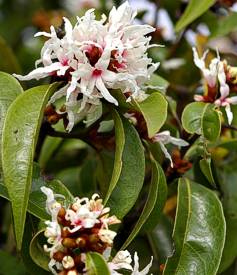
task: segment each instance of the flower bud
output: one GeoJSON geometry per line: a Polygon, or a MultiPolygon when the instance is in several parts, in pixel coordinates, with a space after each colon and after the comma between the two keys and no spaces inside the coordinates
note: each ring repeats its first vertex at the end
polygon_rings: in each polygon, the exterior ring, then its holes
{"type": "Polygon", "coordinates": [[[65,256],[62,261],[62,264],[65,269],[69,269],[73,267],[74,267],[75,263],[74,264],[74,259],[70,256],[65,256]]]}

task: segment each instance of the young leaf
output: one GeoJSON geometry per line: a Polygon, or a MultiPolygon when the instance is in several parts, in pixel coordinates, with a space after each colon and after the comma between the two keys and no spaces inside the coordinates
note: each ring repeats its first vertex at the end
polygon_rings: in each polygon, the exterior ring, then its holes
{"type": "Polygon", "coordinates": [[[191,182],[187,179],[180,179],[178,187],[178,195],[177,208],[173,236],[175,244],[175,250],[173,255],[167,259],[163,273],[163,275],[193,274],[214,275],[216,274],[219,266],[225,240],[225,221],[221,204],[218,198],[214,192],[197,183],[191,182]]]}
{"type": "Polygon", "coordinates": [[[183,128],[184,126],[185,131],[191,134],[198,133],[196,134],[201,134],[201,120],[204,109],[205,107],[206,109],[206,103],[200,102],[194,102],[189,104],[185,107],[185,108],[182,114],[182,119],[181,117],[183,128]]]}
{"type": "Polygon", "coordinates": [[[114,165],[112,175],[108,189],[104,202],[106,204],[119,179],[121,173],[122,167],[122,158],[125,141],[125,137],[124,133],[123,124],[121,119],[118,113],[114,109],[113,114],[114,123],[115,131],[115,142],[116,146],[115,151],[114,165]]]}
{"type": "Polygon", "coordinates": [[[49,270],[48,268],[48,264],[50,260],[48,256],[43,249],[42,245],[40,242],[40,240],[45,239],[43,233],[44,235],[44,230],[41,230],[34,236],[30,244],[30,255],[32,259],[38,266],[47,271],[49,270]]]}
{"type": "Polygon", "coordinates": [[[87,273],[85,274],[92,275],[101,275],[101,274],[105,275],[109,275],[111,274],[109,270],[108,266],[105,261],[105,260],[102,255],[95,252],[91,252],[86,254],[86,267],[87,273]]]}
{"type": "Polygon", "coordinates": [[[123,152],[122,161],[122,169],[121,174],[116,186],[113,191],[109,199],[107,204],[111,209],[111,213],[115,214],[120,219],[124,217],[133,206],[137,199],[143,184],[144,177],[145,171],[145,163],[144,150],[140,139],[138,134],[132,125],[124,118],[122,118],[125,136],[125,144],[123,152]]]}
{"type": "Polygon", "coordinates": [[[214,142],[219,138],[221,130],[221,117],[219,112],[215,110],[213,105],[209,104],[207,104],[203,111],[201,122],[202,135],[208,140],[214,142]]]}
{"type": "Polygon", "coordinates": [[[20,250],[21,246],[29,195],[31,187],[32,178],[34,153],[43,116],[43,112],[50,96],[53,92],[55,88],[55,85],[43,85],[26,91],[19,96],[17,98],[11,105],[7,113],[3,130],[2,148],[4,148],[2,159],[3,172],[4,176],[4,182],[8,190],[8,192],[12,205],[14,221],[14,227],[16,236],[17,246],[20,250]]]}
{"type": "Polygon", "coordinates": [[[122,250],[123,250],[129,245],[139,232],[143,225],[146,221],[150,215],[156,203],[157,199],[158,190],[160,181],[159,179],[160,177],[158,165],[156,161],[152,161],[152,177],[149,191],[147,199],[145,205],[141,214],[138,220],[129,236],[123,245],[121,249],[122,250]]]}
{"type": "Polygon", "coordinates": [[[2,138],[1,140],[2,134],[2,130],[6,114],[8,109],[10,105],[23,90],[21,86],[17,80],[15,78],[8,74],[3,72],[0,72],[0,171],[1,169],[1,146],[2,138]]]}
{"type": "Polygon", "coordinates": [[[212,171],[211,164],[211,158],[206,158],[208,159],[201,159],[199,162],[200,168],[202,172],[205,176],[210,184],[215,188],[216,188],[216,186],[212,171]]]}
{"type": "Polygon", "coordinates": [[[167,112],[168,104],[166,100],[163,95],[157,92],[151,94],[148,98],[143,101],[139,103],[134,100],[135,104],[138,109],[143,115],[146,122],[148,133],[149,138],[151,138],[158,132],[165,122],[167,117],[167,112]]]}
{"type": "Polygon", "coordinates": [[[186,9],[184,13],[177,23],[175,27],[176,32],[178,32],[184,28],[191,23],[200,16],[212,6],[216,1],[214,0],[190,0],[186,9]]]}

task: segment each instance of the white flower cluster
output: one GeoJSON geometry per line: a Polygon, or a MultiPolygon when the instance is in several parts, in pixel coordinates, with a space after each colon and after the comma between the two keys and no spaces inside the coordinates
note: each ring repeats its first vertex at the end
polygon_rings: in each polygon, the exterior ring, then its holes
{"type": "Polygon", "coordinates": [[[62,38],[57,35],[55,28],[51,25],[51,33],[39,32],[35,36],[45,36],[49,38],[45,43],[41,51],[41,58],[36,61],[36,66],[42,64],[43,66],[37,68],[25,76],[15,75],[19,80],[41,79],[50,75],[58,77],[66,81],[66,85],[55,93],[50,100],[49,104],[54,102],[61,97],[66,96],[65,106],[69,121],[67,128],[70,131],[77,120],[86,114],[94,112],[97,106],[101,104],[100,99],[102,98],[111,103],[118,105],[117,101],[110,93],[110,89],[120,89],[123,93],[127,95],[128,101],[131,97],[141,100],[145,98],[145,94],[141,87],[149,79],[151,74],[157,69],[158,65],[153,63],[151,59],[147,57],[147,51],[149,47],[154,46],[149,44],[151,37],[146,36],[156,29],[148,25],[133,25],[132,23],[136,15],[127,1],[118,8],[113,7],[109,15],[108,20],[104,14],[101,20],[96,20],[93,8],[87,11],[83,17],[77,19],[77,23],[73,27],[67,18],[64,18],[65,35],[62,38]]]}
{"type": "Polygon", "coordinates": [[[63,196],[55,195],[51,189],[43,186],[40,190],[47,196],[46,205],[46,211],[51,215],[51,220],[45,222],[46,226],[45,235],[50,246],[45,245],[44,250],[50,254],[49,270],[54,274],[71,274],[75,275],[84,274],[88,274],[85,265],[87,252],[96,252],[101,254],[108,263],[108,266],[112,275],[118,275],[120,269],[124,269],[131,271],[131,275],[147,275],[152,264],[152,259],[148,266],[143,271],[139,271],[138,257],[136,252],[134,256],[134,267],[131,266],[132,260],[129,251],[119,251],[115,257],[111,260],[110,254],[116,232],[109,229],[109,225],[120,223],[116,216],[109,216],[109,208],[103,206],[102,201],[97,194],[94,194],[91,199],[85,198],[75,198],[73,202],[69,207],[65,207],[55,199],[63,196]]]}
{"type": "Polygon", "coordinates": [[[219,55],[212,60],[208,68],[205,66],[205,61],[208,51],[205,52],[201,58],[199,58],[196,48],[193,48],[194,60],[195,65],[202,71],[205,81],[206,87],[206,94],[203,96],[195,95],[194,99],[197,101],[201,101],[214,103],[218,107],[225,107],[226,114],[228,119],[228,122],[230,125],[233,119],[233,115],[230,106],[232,104],[237,104],[237,96],[229,97],[230,93],[230,88],[227,82],[227,66],[226,61],[221,61],[219,55]]]}

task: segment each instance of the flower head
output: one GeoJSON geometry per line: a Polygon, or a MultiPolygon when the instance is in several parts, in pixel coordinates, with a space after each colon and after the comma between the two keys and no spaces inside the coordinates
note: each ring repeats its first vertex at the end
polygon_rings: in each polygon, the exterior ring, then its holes
{"type": "Polygon", "coordinates": [[[206,85],[206,92],[203,96],[201,95],[195,95],[194,99],[197,101],[201,101],[214,103],[218,107],[224,107],[230,125],[233,119],[233,115],[230,106],[232,104],[237,104],[237,96],[229,97],[230,91],[230,86],[235,84],[233,80],[234,72],[235,71],[233,67],[228,66],[226,61],[221,61],[219,55],[210,62],[209,68],[206,68],[205,61],[206,56],[208,52],[207,50],[200,59],[199,57],[196,48],[193,48],[194,60],[195,65],[202,71],[206,85]]]}
{"type": "Polygon", "coordinates": [[[43,186],[41,189],[47,196],[46,205],[46,210],[51,216],[51,221],[45,221],[46,227],[45,234],[49,246],[45,245],[44,248],[46,252],[49,252],[50,258],[49,267],[53,274],[58,274],[62,271],[76,270],[77,274],[83,273],[85,266],[85,253],[90,252],[97,252],[101,254],[107,253],[107,251],[111,249],[116,232],[109,229],[109,225],[121,222],[114,216],[109,216],[110,209],[102,204],[102,201],[97,194],[93,195],[91,199],[87,198],[75,198],[72,204],[67,207],[57,202],[55,198],[60,195],[54,195],[52,190],[43,186]],[[80,253],[76,252],[78,249],[80,253]]]}
{"type": "Polygon", "coordinates": [[[133,25],[132,23],[136,14],[127,2],[126,2],[119,7],[112,9],[107,20],[105,16],[102,16],[101,20],[96,20],[93,8],[87,11],[83,17],[77,19],[76,25],[72,26],[68,19],[64,18],[65,35],[62,37],[58,35],[54,27],[50,26],[51,33],[41,32],[34,36],[46,36],[48,39],[45,43],[41,51],[41,58],[36,62],[36,66],[42,64],[26,76],[14,75],[20,80],[40,79],[49,76],[54,76],[66,82],[64,86],[54,94],[50,100],[50,104],[62,97],[66,97],[65,106],[65,110],[68,114],[69,123],[66,129],[71,130],[75,122],[84,116],[95,111],[96,106],[100,105],[100,99],[103,98],[114,105],[118,105],[117,100],[110,94],[111,89],[120,89],[123,93],[127,94],[128,100],[132,97],[139,98],[144,93],[140,86],[145,83],[157,67],[147,55],[147,50],[150,46],[149,43],[151,38],[147,35],[155,30],[150,25],[133,25]]]}

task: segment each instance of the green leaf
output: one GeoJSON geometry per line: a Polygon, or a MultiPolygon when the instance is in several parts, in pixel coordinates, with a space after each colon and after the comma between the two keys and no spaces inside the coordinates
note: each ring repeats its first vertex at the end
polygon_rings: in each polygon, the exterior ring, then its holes
{"type": "Polygon", "coordinates": [[[107,204],[111,209],[111,213],[115,214],[119,219],[123,218],[133,206],[137,199],[142,187],[145,173],[145,163],[144,150],[139,136],[134,127],[129,123],[127,119],[122,118],[125,136],[125,144],[123,152],[122,161],[122,169],[121,174],[116,186],[113,191],[109,199],[107,204]]]}
{"type": "Polygon", "coordinates": [[[209,182],[215,189],[216,187],[216,186],[212,171],[211,162],[211,158],[206,158],[208,159],[201,159],[199,162],[200,168],[202,172],[209,182]]]}
{"type": "Polygon", "coordinates": [[[143,101],[138,103],[134,100],[135,104],[138,109],[142,113],[144,118],[146,122],[148,133],[149,138],[151,138],[158,132],[165,122],[167,117],[167,112],[168,104],[166,100],[163,95],[157,92],[153,93],[147,98],[143,101]]]}
{"type": "MultiPolygon", "coordinates": [[[[31,257],[30,254],[30,245],[32,241],[32,235],[33,237],[36,231],[37,233],[38,222],[33,220],[32,216],[28,215],[27,218],[24,233],[22,247],[21,254],[21,258],[28,272],[27,274],[47,275],[51,274],[50,273],[44,269],[41,268],[37,265],[35,263],[31,257]]],[[[40,248],[40,253],[44,253],[46,255],[47,255],[46,252],[43,252],[40,248]]]]}
{"type": "Polygon", "coordinates": [[[223,18],[219,18],[217,22],[217,25],[215,25],[214,29],[211,34],[209,38],[210,39],[215,38],[213,37],[218,37],[227,35],[231,32],[236,31],[237,26],[236,25],[237,16],[237,12],[233,12],[229,14],[227,15],[229,16],[223,16],[223,18]]]}
{"type": "Polygon", "coordinates": [[[1,169],[1,144],[2,140],[1,138],[2,134],[2,130],[6,114],[8,109],[10,105],[23,90],[21,86],[17,80],[15,78],[8,74],[3,72],[0,72],[0,171],[1,169]]]}
{"type": "Polygon", "coordinates": [[[175,27],[175,31],[178,32],[184,28],[191,23],[205,12],[217,1],[213,0],[190,0],[188,5],[184,13],[177,23],[175,27]]]}
{"type": "Polygon", "coordinates": [[[106,262],[102,255],[95,252],[91,252],[86,254],[86,264],[87,274],[90,275],[102,275],[100,274],[106,275],[110,275],[110,272],[106,262]]]}
{"type": "Polygon", "coordinates": [[[202,102],[195,102],[188,104],[185,108],[182,114],[182,119],[181,117],[183,128],[184,126],[185,131],[191,134],[198,133],[196,134],[201,134],[201,120],[204,109],[205,109],[207,104],[202,102]]]}
{"type": "Polygon", "coordinates": [[[139,232],[143,225],[146,221],[150,215],[156,203],[157,199],[158,190],[160,181],[159,180],[160,175],[159,174],[159,170],[158,165],[156,161],[152,161],[152,177],[148,195],[147,199],[142,212],[132,231],[120,250],[125,250],[125,248],[129,245],[139,232]]]}
{"type": "Polygon", "coordinates": [[[42,244],[44,244],[46,240],[44,236],[44,230],[41,230],[33,237],[31,242],[30,245],[30,255],[33,261],[39,266],[45,270],[48,271],[48,264],[50,260],[49,256],[46,253],[43,248],[42,244]]]}
{"type": "Polygon", "coordinates": [[[152,231],[156,226],[159,222],[163,211],[164,206],[166,202],[167,196],[167,188],[166,177],[162,168],[159,164],[155,163],[158,165],[159,178],[158,179],[158,191],[157,196],[156,203],[151,213],[146,222],[142,228],[142,231],[152,231]]]}
{"type": "Polygon", "coordinates": [[[0,36],[0,71],[3,71],[9,73],[21,73],[21,69],[19,64],[12,50],[7,44],[5,40],[0,36]]]}
{"type": "Polygon", "coordinates": [[[119,179],[121,173],[122,167],[122,158],[125,141],[125,137],[122,120],[117,112],[118,111],[113,110],[113,115],[115,131],[115,142],[116,146],[115,151],[114,165],[112,175],[108,189],[104,202],[104,204],[106,204],[114,189],[119,179]]]}
{"type": "Polygon", "coordinates": [[[178,193],[177,208],[173,236],[175,244],[175,250],[173,256],[167,259],[163,275],[190,274],[215,275],[217,272],[223,250],[225,238],[225,221],[221,204],[218,198],[214,192],[197,183],[191,182],[187,179],[180,179],[178,187],[178,193]]]}
{"type": "Polygon", "coordinates": [[[203,111],[202,119],[201,121],[202,135],[208,140],[214,142],[219,138],[221,130],[221,116],[219,112],[215,110],[213,105],[209,104],[207,104],[203,111]]]}
{"type": "Polygon", "coordinates": [[[50,96],[53,92],[55,88],[55,85],[43,85],[26,91],[19,96],[17,98],[11,105],[7,113],[3,130],[3,140],[2,144],[3,152],[2,162],[4,179],[12,205],[15,232],[18,250],[21,246],[29,195],[31,188],[34,153],[43,116],[43,112],[50,96]]]}

